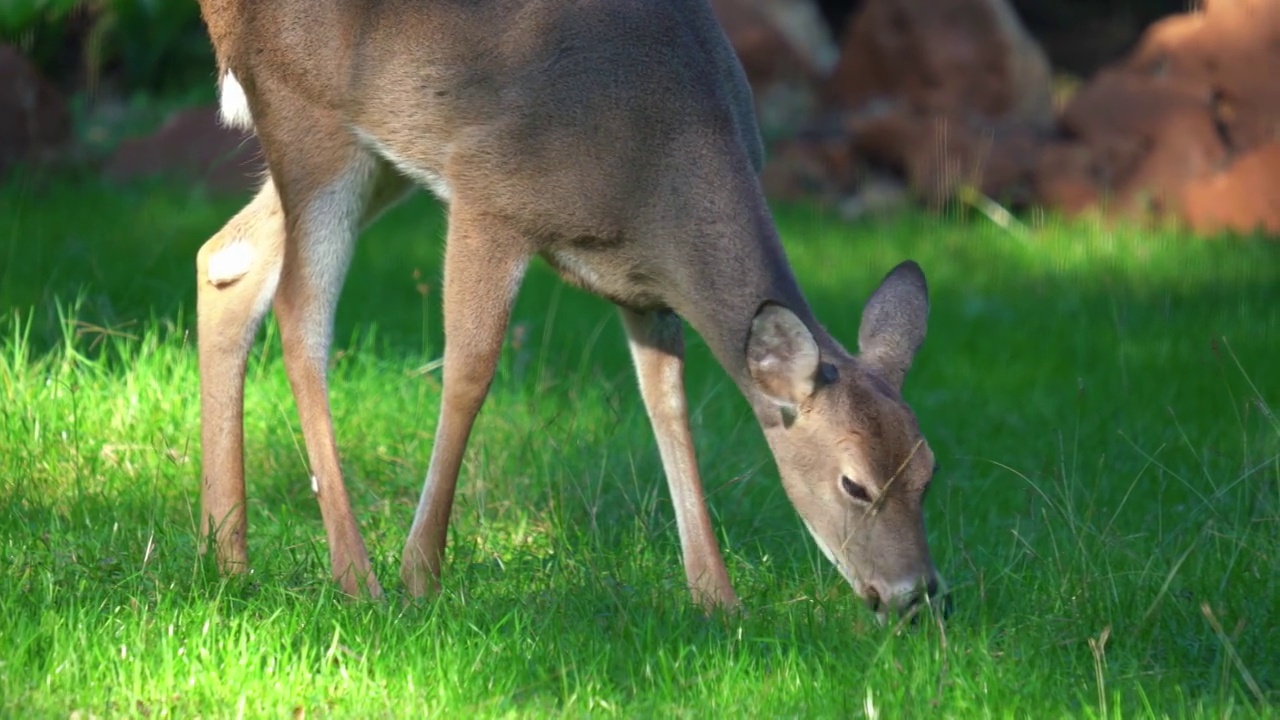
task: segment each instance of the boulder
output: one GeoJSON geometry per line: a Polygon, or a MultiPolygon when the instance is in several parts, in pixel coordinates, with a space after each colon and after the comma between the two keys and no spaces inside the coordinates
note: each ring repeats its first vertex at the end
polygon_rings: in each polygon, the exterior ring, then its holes
{"type": "Polygon", "coordinates": [[[1076,94],[1064,110],[1059,124],[1063,134],[1081,144],[1091,171],[1090,181],[1098,186],[1094,194],[1111,198],[1116,209],[1130,212],[1163,211],[1175,206],[1185,181],[1212,173],[1226,162],[1228,152],[1216,128],[1210,94],[1176,78],[1147,76],[1124,70],[1104,70],[1076,94]]]}
{"type": "Polygon", "coordinates": [[[752,89],[761,133],[768,139],[792,136],[812,114],[816,106],[820,82],[835,62],[836,47],[812,0],[712,0],[711,4],[744,69],[752,89]]]}
{"type": "Polygon", "coordinates": [[[1280,31],[1280,3],[1275,0],[1205,0],[1201,10],[1168,17],[1149,26],[1130,53],[1085,81],[1054,119],[1047,64],[1004,0],[865,0],[849,27],[838,64],[823,89],[824,113],[801,138],[775,152],[765,174],[767,192],[806,193],[842,208],[867,187],[867,179],[886,171],[905,182],[916,196],[934,204],[952,197],[960,187],[972,187],[1009,205],[1040,204],[1069,214],[1095,208],[1131,216],[1178,219],[1195,231],[1280,232],[1280,31]]]}
{"type": "Polygon", "coordinates": [[[1094,154],[1078,143],[1054,141],[1046,144],[1036,155],[1032,183],[1032,193],[1037,203],[1070,214],[1078,213],[1100,205],[1103,199],[1100,179],[1105,171],[1097,164],[1094,154]]]}
{"type": "Polygon", "coordinates": [[[1274,144],[1280,136],[1280,6],[1272,0],[1212,0],[1200,11],[1170,17],[1151,25],[1129,57],[1096,75],[1078,91],[1064,109],[1059,122],[1061,141],[1045,152],[1038,165],[1036,183],[1038,201],[1068,210],[1105,202],[1110,208],[1131,214],[1154,214],[1180,219],[1193,229],[1202,232],[1266,230],[1279,233],[1277,183],[1266,174],[1279,172],[1274,144]]]}
{"type": "Polygon", "coordinates": [[[866,0],[845,35],[839,60],[823,92],[829,105],[855,109],[881,97],[895,100],[922,116],[1014,118],[1034,126],[1047,127],[1053,120],[1049,64],[1043,52],[1025,29],[1006,0],[866,0]]]}
{"type": "Polygon", "coordinates": [[[0,42],[0,112],[0,176],[4,176],[11,166],[20,162],[37,162],[44,159],[64,145],[71,135],[71,122],[68,107],[60,92],[40,74],[35,66],[15,48],[0,42]]]}
{"type": "Polygon", "coordinates": [[[1191,227],[1202,233],[1215,233],[1225,231],[1247,232],[1260,231],[1280,236],[1280,140],[1273,140],[1240,156],[1227,168],[1211,175],[1200,177],[1190,182],[1183,188],[1180,200],[1182,216],[1191,227]]]}
{"type": "Polygon", "coordinates": [[[768,173],[766,188],[812,186],[814,168],[856,168],[827,175],[821,196],[858,193],[848,179],[889,173],[902,179],[916,195],[935,205],[952,196],[961,184],[970,184],[1000,198],[1029,198],[1036,149],[1053,123],[1049,67],[1044,55],[1023,28],[1006,0],[865,0],[847,29],[836,66],[822,88],[823,112],[809,127],[841,128],[835,139],[827,129],[820,146],[802,140],[777,150],[772,161],[783,166],[768,173]],[[801,171],[802,179],[785,179],[801,171]]]}
{"type": "Polygon", "coordinates": [[[215,192],[242,193],[257,187],[265,168],[258,142],[253,134],[229,128],[220,123],[217,105],[204,105],[175,112],[154,134],[128,140],[120,144],[109,160],[104,170],[106,177],[119,181],[155,176],[168,176],[203,184],[215,192]]]}
{"type": "Polygon", "coordinates": [[[857,191],[861,170],[852,152],[846,132],[838,125],[823,126],[815,124],[796,137],[779,144],[770,154],[761,174],[761,182],[766,195],[773,199],[795,201],[814,201],[822,205],[835,206],[843,198],[857,191]]]}
{"type": "Polygon", "coordinates": [[[1202,0],[1203,11],[1172,16],[1153,24],[1143,36],[1133,54],[1124,65],[1127,71],[1153,78],[1175,80],[1215,103],[1215,112],[1227,139],[1235,147],[1246,150],[1265,144],[1280,134],[1280,83],[1276,80],[1280,66],[1280,4],[1272,0],[1202,0]]]}
{"type": "Polygon", "coordinates": [[[1019,204],[1028,199],[1036,152],[1043,143],[1041,132],[1017,120],[984,118],[974,115],[921,114],[913,111],[902,102],[868,104],[862,112],[849,115],[847,125],[853,154],[878,167],[887,168],[903,178],[919,197],[934,205],[947,201],[960,186],[971,186],[988,195],[1019,204]]]}

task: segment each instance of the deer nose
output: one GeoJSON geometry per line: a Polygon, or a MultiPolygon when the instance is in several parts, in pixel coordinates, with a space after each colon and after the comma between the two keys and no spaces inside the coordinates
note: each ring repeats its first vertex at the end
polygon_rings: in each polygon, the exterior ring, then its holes
{"type": "MultiPolygon", "coordinates": [[[[902,608],[903,613],[911,612],[927,600],[939,607],[944,620],[951,616],[953,609],[953,600],[950,593],[944,593],[939,598],[939,593],[943,585],[937,576],[931,576],[923,587],[917,586],[916,590],[907,598],[902,608]]],[[[918,612],[913,618],[913,623],[918,617],[918,612]]]]}
{"type": "MultiPolygon", "coordinates": [[[[910,613],[927,600],[937,598],[942,586],[937,575],[932,575],[926,580],[899,584],[894,587],[882,581],[873,581],[868,584],[865,599],[869,608],[874,612],[883,612],[887,610],[894,610],[902,614],[910,613]]],[[[942,597],[942,610],[944,619],[952,612],[952,599],[948,593],[942,597]]]]}

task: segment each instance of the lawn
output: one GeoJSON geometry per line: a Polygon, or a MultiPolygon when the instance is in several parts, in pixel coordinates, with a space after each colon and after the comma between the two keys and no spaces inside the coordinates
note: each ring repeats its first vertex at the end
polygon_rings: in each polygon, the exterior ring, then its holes
{"type": "Polygon", "coordinates": [[[935,560],[954,588],[955,614],[909,627],[879,627],[808,537],[785,497],[746,401],[693,337],[688,382],[701,465],[731,576],[749,614],[704,618],[685,593],[673,514],[616,315],[607,303],[564,286],[540,264],[522,289],[502,367],[464,463],[443,594],[429,603],[405,603],[397,565],[429,455],[439,401],[441,211],[425,197],[391,211],[362,239],[340,307],[332,374],[334,416],[349,487],[389,601],[380,605],[345,602],[328,579],[327,551],[274,330],[269,323],[250,362],[247,416],[251,577],[224,582],[198,557],[195,527],[200,456],[194,318],[195,250],[240,204],[161,184],[122,188],[69,179],[0,185],[0,716],[495,717],[614,715],[630,717],[1275,717],[1280,694],[1280,405],[1280,244],[1258,239],[1201,239],[1178,233],[1053,220],[1008,230],[979,216],[914,214],[850,225],[805,207],[778,208],[778,223],[801,281],[828,328],[852,347],[862,303],[883,273],[904,258],[916,258],[931,278],[931,331],[904,389],[942,465],[925,507],[935,560]]]}

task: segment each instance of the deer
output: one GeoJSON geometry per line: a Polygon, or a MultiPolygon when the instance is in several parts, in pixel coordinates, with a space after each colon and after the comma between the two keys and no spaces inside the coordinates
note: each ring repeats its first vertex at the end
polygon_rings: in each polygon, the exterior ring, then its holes
{"type": "Polygon", "coordinates": [[[741,609],[711,523],[693,444],[684,380],[685,324],[695,331],[748,402],[772,456],[785,494],[822,553],[877,616],[912,611],[943,591],[927,542],[922,502],[935,470],[934,455],[901,391],[925,335],[930,296],[919,264],[906,259],[886,274],[862,307],[856,353],[848,351],[820,324],[797,282],[758,179],[765,152],[744,72],[707,0],[367,0],[199,0],[214,51],[222,122],[257,134],[267,168],[258,191],[196,254],[201,457],[200,538],[224,575],[248,572],[244,431],[246,357],[268,309],[273,311],[327,541],[332,577],[348,597],[383,598],[344,483],[329,402],[327,368],[337,301],[361,230],[414,190],[429,189],[446,207],[442,301],[444,339],[440,410],[424,484],[404,545],[399,573],[409,601],[440,592],[448,528],[461,466],[474,423],[491,388],[517,292],[531,260],[545,260],[564,281],[616,304],[674,509],[685,577],[693,602],[707,611],[741,609]]]}

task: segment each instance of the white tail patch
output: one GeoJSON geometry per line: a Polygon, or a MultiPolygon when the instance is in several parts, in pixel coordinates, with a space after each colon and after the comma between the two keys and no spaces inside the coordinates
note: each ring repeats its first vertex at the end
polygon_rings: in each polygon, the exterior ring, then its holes
{"type": "Polygon", "coordinates": [[[228,70],[223,76],[220,83],[220,114],[223,121],[229,127],[242,130],[252,130],[254,126],[253,118],[244,89],[233,72],[228,70]]]}
{"type": "Polygon", "coordinates": [[[207,273],[208,281],[216,287],[221,287],[234,283],[246,275],[252,266],[254,258],[254,249],[249,243],[242,240],[237,240],[228,244],[211,255],[208,262],[207,273]]]}

